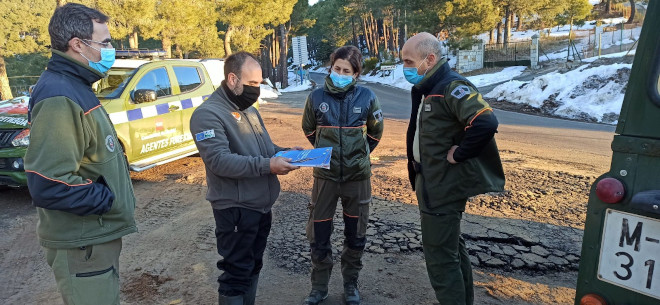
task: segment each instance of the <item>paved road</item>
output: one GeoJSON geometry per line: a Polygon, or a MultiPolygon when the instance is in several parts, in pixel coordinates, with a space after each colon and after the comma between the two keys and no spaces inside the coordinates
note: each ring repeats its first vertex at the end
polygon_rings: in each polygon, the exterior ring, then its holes
{"type": "MultiPolygon", "coordinates": [[[[550,118],[499,110],[495,110],[499,123],[505,125],[534,126],[538,127],[570,129],[577,130],[601,131],[611,133],[615,131],[615,126],[611,125],[589,123],[560,119],[550,118]]],[[[409,119],[411,107],[409,91],[397,88],[374,83],[360,82],[361,85],[368,87],[373,90],[378,97],[380,101],[386,118],[390,118],[406,120],[409,119]]],[[[310,73],[310,77],[318,84],[323,84],[325,75],[321,73],[310,73]]],[[[496,85],[490,85],[479,88],[482,93],[485,94],[493,89],[496,85]]],[[[532,75],[520,78],[522,81],[531,80],[532,75]]],[[[303,106],[294,104],[293,106],[303,106]]],[[[308,92],[303,95],[307,96],[308,92]]],[[[299,99],[298,97],[291,97],[299,99]]],[[[302,100],[304,103],[304,96],[302,100]]]]}

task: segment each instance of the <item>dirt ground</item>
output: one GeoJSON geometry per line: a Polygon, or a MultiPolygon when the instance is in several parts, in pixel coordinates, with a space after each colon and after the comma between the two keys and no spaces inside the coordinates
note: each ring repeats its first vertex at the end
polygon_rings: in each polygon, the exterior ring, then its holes
{"type": "MultiPolygon", "coordinates": [[[[122,299],[123,304],[213,304],[217,302],[217,275],[213,217],[209,203],[205,200],[206,184],[203,164],[199,157],[188,157],[132,176],[138,201],[136,215],[140,232],[125,237],[121,259],[122,299]]],[[[466,214],[509,221],[522,220],[580,231],[583,225],[589,188],[597,176],[606,171],[609,165],[611,135],[598,132],[560,133],[550,129],[531,129],[526,126],[501,126],[497,137],[507,176],[506,192],[495,196],[478,196],[469,202],[466,214]]],[[[311,169],[301,169],[281,177],[282,193],[273,209],[274,221],[257,298],[257,304],[300,304],[309,291],[309,260],[305,258],[304,225],[312,182],[311,169]],[[289,255],[298,250],[298,256],[289,255]]],[[[0,190],[0,298],[3,304],[61,304],[54,280],[36,240],[35,229],[37,216],[30,204],[29,193],[24,189],[0,190]]],[[[474,270],[476,290],[476,304],[573,304],[577,274],[576,270],[513,270],[477,266],[474,270]]],[[[426,274],[422,251],[407,251],[365,254],[360,286],[364,304],[437,304],[426,274]]],[[[406,224],[413,229],[419,225],[418,218],[411,218],[417,211],[415,196],[408,184],[405,161],[405,133],[407,122],[386,119],[384,137],[372,156],[374,201],[372,207],[382,222],[406,224]]],[[[275,103],[269,103],[260,109],[272,138],[279,146],[309,145],[300,130],[301,109],[294,109],[275,103]]],[[[329,299],[322,304],[341,304],[341,278],[337,268],[331,282],[329,299]]]]}

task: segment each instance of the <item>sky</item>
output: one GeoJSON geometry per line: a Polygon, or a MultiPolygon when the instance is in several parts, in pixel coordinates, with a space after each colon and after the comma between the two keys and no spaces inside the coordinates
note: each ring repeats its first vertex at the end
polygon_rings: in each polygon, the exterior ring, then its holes
{"type": "Polygon", "coordinates": [[[309,4],[310,6],[313,5],[319,1],[320,0],[309,0],[309,4]]]}

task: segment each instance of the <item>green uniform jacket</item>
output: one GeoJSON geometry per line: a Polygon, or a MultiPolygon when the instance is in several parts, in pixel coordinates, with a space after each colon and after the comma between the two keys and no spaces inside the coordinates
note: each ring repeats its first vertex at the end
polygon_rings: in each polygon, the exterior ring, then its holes
{"type": "MultiPolygon", "coordinates": [[[[408,135],[409,157],[412,149],[412,158],[418,162],[417,170],[422,174],[417,176],[416,187],[418,198],[422,198],[427,209],[435,209],[447,204],[479,194],[503,191],[505,179],[497,147],[492,135],[496,132],[497,122],[492,110],[475,88],[469,81],[450,69],[445,60],[441,60],[413,90],[413,112],[416,117],[412,140],[410,130],[408,135]],[[447,160],[448,152],[453,145],[469,147],[464,141],[466,133],[478,116],[493,131],[475,145],[471,145],[473,151],[461,151],[460,155],[467,157],[457,164],[450,164],[447,160]]],[[[455,157],[460,154],[457,149],[455,157]]]]}
{"type": "Polygon", "coordinates": [[[307,98],[302,121],[302,128],[307,138],[315,148],[328,147],[333,147],[330,169],[314,168],[313,177],[331,180],[338,182],[353,181],[359,181],[369,179],[371,175],[370,159],[369,155],[377,147],[383,132],[383,116],[378,99],[370,89],[352,84],[343,90],[336,88],[327,79],[325,87],[314,90],[307,98]]]}
{"type": "Polygon", "coordinates": [[[134,218],[135,199],[126,161],[110,119],[91,89],[91,84],[102,78],[102,74],[80,63],[60,52],[54,51],[48,65],[48,69],[43,73],[35,87],[29,104],[31,125],[30,142],[25,158],[25,168],[28,181],[28,187],[39,216],[37,232],[41,245],[50,248],[72,248],[108,242],[137,231],[134,218]]]}

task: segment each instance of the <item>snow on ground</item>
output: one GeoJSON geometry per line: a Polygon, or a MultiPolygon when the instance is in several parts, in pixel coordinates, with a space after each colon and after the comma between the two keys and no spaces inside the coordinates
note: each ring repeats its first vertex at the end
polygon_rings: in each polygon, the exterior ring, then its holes
{"type": "Polygon", "coordinates": [[[637,49],[633,49],[633,50],[616,53],[609,54],[603,55],[599,57],[598,56],[594,57],[587,58],[582,60],[584,62],[593,62],[599,59],[600,58],[616,58],[623,57],[627,55],[635,55],[637,49]]]}
{"type": "Polygon", "coordinates": [[[616,124],[618,119],[625,91],[625,87],[630,72],[631,64],[614,64],[594,67],[584,65],[574,70],[564,73],[555,72],[540,76],[529,82],[511,81],[498,86],[484,97],[521,104],[527,104],[535,108],[540,108],[546,113],[573,119],[592,120],[599,122],[616,124]]]}
{"type": "MultiPolygon", "coordinates": [[[[375,76],[361,76],[360,79],[368,82],[379,83],[403,89],[410,90],[414,86],[406,80],[403,74],[403,65],[396,65],[396,69],[390,72],[394,73],[388,73],[384,71],[379,71],[375,76]]],[[[479,87],[493,84],[513,79],[521,74],[527,67],[522,66],[505,67],[502,71],[496,73],[476,75],[467,77],[475,86],[479,87]]]]}

